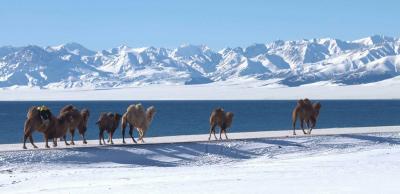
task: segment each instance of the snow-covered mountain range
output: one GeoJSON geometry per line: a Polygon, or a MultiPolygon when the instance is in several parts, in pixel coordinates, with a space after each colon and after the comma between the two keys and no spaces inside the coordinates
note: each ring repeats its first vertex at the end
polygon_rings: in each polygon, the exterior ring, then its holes
{"type": "Polygon", "coordinates": [[[265,44],[254,44],[245,48],[225,48],[218,52],[212,50],[206,46],[183,45],[175,49],[149,47],[143,48],[132,48],[125,46],[96,52],[88,49],[77,43],[71,43],[43,48],[38,46],[13,47],[9,46],[0,47],[0,87],[21,86],[36,86],[44,88],[72,88],[79,87],[102,88],[120,87],[151,84],[200,84],[232,80],[237,81],[248,79],[261,80],[276,80],[275,83],[290,86],[296,86],[315,82],[324,81],[341,84],[357,84],[374,82],[398,76],[400,67],[400,39],[385,36],[375,35],[370,37],[352,41],[346,41],[328,38],[292,41],[276,41],[265,44]]]}

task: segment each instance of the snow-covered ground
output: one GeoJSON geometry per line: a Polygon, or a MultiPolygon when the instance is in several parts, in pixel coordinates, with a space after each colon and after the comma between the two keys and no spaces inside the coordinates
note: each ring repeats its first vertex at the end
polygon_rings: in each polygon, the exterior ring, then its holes
{"type": "Polygon", "coordinates": [[[289,87],[275,84],[269,80],[263,81],[248,79],[250,80],[228,81],[219,83],[215,83],[195,85],[152,85],[122,88],[100,89],[45,89],[21,87],[15,88],[6,88],[0,89],[0,100],[84,100],[249,100],[276,99],[280,100],[285,99],[298,99],[306,97],[313,99],[400,99],[400,81],[400,76],[375,83],[356,85],[339,85],[328,82],[321,82],[295,87],[289,87]]]}
{"type": "MultiPolygon", "coordinates": [[[[125,193],[129,192],[136,193],[395,193],[399,193],[398,181],[400,177],[400,132],[394,132],[397,127],[392,126],[384,133],[370,133],[323,135],[323,130],[316,130],[317,136],[302,136],[283,138],[263,138],[222,141],[126,145],[83,147],[68,149],[46,149],[19,151],[0,151],[0,193],[125,193]]],[[[364,128],[359,132],[369,132],[387,128],[364,128]]],[[[342,130],[356,131],[350,128],[342,130]]]]}

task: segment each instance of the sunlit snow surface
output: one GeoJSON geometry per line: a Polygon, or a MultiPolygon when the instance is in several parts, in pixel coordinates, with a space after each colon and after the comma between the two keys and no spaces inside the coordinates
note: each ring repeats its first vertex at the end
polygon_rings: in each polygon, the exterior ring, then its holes
{"type": "Polygon", "coordinates": [[[84,148],[16,151],[0,152],[0,193],[92,193],[101,192],[124,193],[128,192],[147,193],[330,193],[398,193],[398,180],[400,176],[400,135],[396,133],[383,133],[381,134],[358,134],[286,138],[268,138],[241,140],[165,144],[121,146],[108,146],[84,148]]]}

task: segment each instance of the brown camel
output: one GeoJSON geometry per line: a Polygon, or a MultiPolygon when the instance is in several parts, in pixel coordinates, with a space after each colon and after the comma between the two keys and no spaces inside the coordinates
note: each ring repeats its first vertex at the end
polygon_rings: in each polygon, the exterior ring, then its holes
{"type": "Polygon", "coordinates": [[[143,107],[140,103],[135,105],[131,105],[127,108],[127,112],[123,114],[122,119],[122,125],[121,123],[122,133],[123,143],[125,144],[126,143],[124,139],[125,135],[125,129],[127,124],[129,124],[130,130],[129,129],[129,134],[135,144],[136,142],[133,136],[133,129],[136,127],[139,133],[139,137],[138,141],[144,142],[143,137],[144,139],[145,134],[149,127],[153,119],[156,112],[154,106],[149,107],[146,111],[145,111],[143,107]]]}
{"type": "Polygon", "coordinates": [[[310,135],[312,130],[315,126],[318,118],[321,105],[319,102],[312,104],[310,100],[306,98],[303,101],[302,99],[298,100],[297,105],[294,109],[292,113],[292,115],[293,135],[296,135],[295,129],[296,123],[297,118],[299,118],[301,127],[303,131],[304,135],[308,133],[304,130],[304,122],[306,123],[308,128],[309,128],[309,133],[310,135]],[[311,122],[311,126],[310,128],[310,124],[311,122]]]}
{"type": "MultiPolygon", "coordinates": [[[[38,107],[34,106],[29,109],[27,116],[24,126],[24,135],[23,148],[26,149],[26,143],[27,137],[34,148],[37,148],[33,141],[32,133],[36,130],[43,133],[46,144],[46,148],[49,148],[48,143],[48,139],[53,139],[54,146],[58,145],[56,144],[56,138],[65,136],[65,134],[70,122],[72,122],[72,116],[68,113],[62,114],[58,117],[54,117],[51,112],[47,107],[43,106],[38,107]]],[[[66,142],[65,140],[66,145],[70,145],[66,142]]]]}
{"type": "Polygon", "coordinates": [[[88,109],[83,109],[80,111],[75,107],[72,105],[67,105],[60,110],[60,114],[66,112],[70,112],[72,113],[73,121],[69,127],[69,131],[71,135],[71,142],[69,142],[73,145],[75,145],[74,141],[74,137],[75,129],[77,128],[80,135],[81,135],[84,144],[88,144],[87,143],[85,136],[85,132],[87,131],[87,125],[88,119],[90,114],[88,109]]]}
{"type": "Polygon", "coordinates": [[[101,113],[101,114],[97,122],[95,123],[98,125],[99,129],[99,144],[102,145],[101,139],[102,140],[103,138],[103,142],[105,145],[104,135],[104,131],[107,131],[109,135],[108,142],[112,144],[114,144],[112,138],[115,131],[118,126],[122,116],[121,115],[117,113],[113,113],[109,112],[110,113],[101,113]]]}
{"type": "Polygon", "coordinates": [[[59,138],[63,138],[65,143],[65,145],[69,145],[66,140],[66,135],[71,124],[74,123],[73,114],[73,112],[63,112],[65,113],[61,113],[58,117],[51,117],[51,121],[48,130],[44,133],[45,139],[46,148],[49,148],[48,144],[48,140],[51,139],[53,140],[53,147],[57,147],[57,139],[59,138]]]}
{"type": "Polygon", "coordinates": [[[216,132],[215,127],[218,126],[220,127],[220,138],[218,139],[222,140],[222,134],[223,132],[225,136],[227,140],[228,139],[226,131],[231,125],[232,123],[234,114],[231,112],[225,112],[224,109],[220,108],[216,108],[218,109],[213,110],[210,117],[210,132],[208,140],[212,139],[211,138],[211,134],[213,133],[216,140],[217,138],[215,134],[216,132]]]}
{"type": "Polygon", "coordinates": [[[50,122],[52,117],[53,117],[51,111],[45,106],[34,106],[29,109],[27,114],[27,118],[24,124],[24,132],[23,145],[23,149],[27,149],[26,144],[27,137],[34,148],[38,148],[37,147],[34,143],[33,139],[32,134],[34,131],[38,131],[43,133],[47,132],[50,126],[50,122]]]}

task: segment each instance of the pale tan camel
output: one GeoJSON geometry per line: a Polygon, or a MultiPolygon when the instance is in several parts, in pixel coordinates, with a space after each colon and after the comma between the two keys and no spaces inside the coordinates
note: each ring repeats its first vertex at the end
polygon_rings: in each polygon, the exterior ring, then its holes
{"type": "Polygon", "coordinates": [[[220,135],[219,139],[222,140],[222,134],[223,132],[225,136],[227,140],[228,139],[226,131],[231,125],[232,123],[234,114],[231,112],[225,112],[222,108],[218,108],[214,110],[213,110],[210,116],[210,131],[208,140],[212,139],[211,138],[211,134],[213,133],[216,140],[217,138],[215,134],[216,130],[215,131],[216,126],[219,126],[220,128],[220,135]]]}
{"type": "Polygon", "coordinates": [[[154,106],[149,107],[146,111],[145,111],[143,107],[140,103],[135,105],[131,105],[127,108],[127,112],[123,114],[122,119],[121,127],[122,129],[122,136],[124,145],[126,143],[124,139],[125,135],[125,129],[127,124],[129,124],[129,134],[135,144],[136,142],[133,136],[133,129],[136,127],[139,133],[139,137],[138,141],[144,142],[143,138],[144,138],[146,132],[150,126],[156,112],[154,106]]]}

